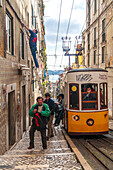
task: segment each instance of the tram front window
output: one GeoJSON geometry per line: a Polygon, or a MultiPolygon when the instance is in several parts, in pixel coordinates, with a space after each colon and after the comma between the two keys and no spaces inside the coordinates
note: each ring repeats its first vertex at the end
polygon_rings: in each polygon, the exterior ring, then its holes
{"type": "Polygon", "coordinates": [[[100,108],[103,109],[107,108],[107,84],[105,83],[101,83],[100,86],[100,108]]]}
{"type": "Polygon", "coordinates": [[[77,109],[78,111],[79,107],[79,89],[78,91],[79,88],[78,84],[70,84],[69,89],[70,95],[70,99],[69,108],[72,109],[77,109]]]}
{"type": "Polygon", "coordinates": [[[97,84],[82,84],[81,88],[82,92],[82,109],[85,110],[97,110],[97,102],[98,104],[97,95],[98,88],[97,84]]]}

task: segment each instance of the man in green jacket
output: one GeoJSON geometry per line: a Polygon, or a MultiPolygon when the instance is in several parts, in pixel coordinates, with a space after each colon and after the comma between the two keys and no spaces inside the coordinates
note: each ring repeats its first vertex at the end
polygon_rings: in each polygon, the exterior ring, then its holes
{"type": "MultiPolygon", "coordinates": [[[[36,113],[39,113],[42,121],[44,125],[45,125],[43,129],[40,129],[41,136],[42,140],[43,149],[47,149],[47,142],[46,135],[46,131],[47,117],[49,116],[50,112],[49,108],[47,104],[43,103],[43,99],[42,97],[38,97],[37,99],[37,103],[33,105],[29,112],[29,115],[33,117],[34,117],[36,113]]],[[[37,129],[35,125],[33,123],[32,125],[29,132],[30,140],[30,146],[27,148],[30,149],[34,148],[34,134],[37,129]]]]}

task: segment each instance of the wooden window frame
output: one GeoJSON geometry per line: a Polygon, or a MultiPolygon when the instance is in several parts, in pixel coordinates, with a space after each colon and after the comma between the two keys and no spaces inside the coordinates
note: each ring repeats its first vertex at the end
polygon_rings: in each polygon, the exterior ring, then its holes
{"type": "Polygon", "coordinates": [[[97,10],[97,0],[95,0],[94,3],[94,14],[96,14],[97,10]]]}
{"type": "Polygon", "coordinates": [[[106,40],[105,25],[107,24],[105,24],[106,20],[105,17],[102,21],[102,42],[105,42],[106,40]]]}
{"type": "Polygon", "coordinates": [[[94,65],[96,65],[96,50],[94,50],[94,65]]]}
{"type": "Polygon", "coordinates": [[[88,52],[90,49],[90,33],[88,33],[88,52]]]}
{"type": "Polygon", "coordinates": [[[22,30],[20,28],[20,57],[23,61],[24,59],[24,34],[22,30]]]}
{"type": "Polygon", "coordinates": [[[105,61],[105,46],[103,46],[102,49],[102,63],[106,62],[105,61]],[[104,48],[104,52],[103,50],[104,48]]]}
{"type": "Polygon", "coordinates": [[[7,24],[9,24],[9,23],[6,24],[6,37],[7,37],[7,52],[10,53],[11,55],[14,55],[14,43],[13,43],[13,18],[10,13],[8,12],[8,10],[6,10],[6,23],[8,18],[8,21],[10,21],[10,25],[8,25],[8,27],[10,27],[9,32],[7,32],[7,24]],[[9,43],[9,41],[11,42],[9,43]],[[10,44],[10,45],[9,45],[10,44]],[[10,47],[9,47],[10,46],[10,47]]]}
{"type": "Polygon", "coordinates": [[[96,26],[94,29],[94,47],[96,47],[96,26]]]}

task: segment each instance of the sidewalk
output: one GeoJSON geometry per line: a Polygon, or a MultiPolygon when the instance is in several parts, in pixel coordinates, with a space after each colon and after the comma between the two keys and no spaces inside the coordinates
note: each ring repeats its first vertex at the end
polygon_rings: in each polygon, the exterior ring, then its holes
{"type": "Polygon", "coordinates": [[[109,119],[109,129],[113,130],[113,120],[111,119],[109,119]]]}
{"type": "Polygon", "coordinates": [[[77,169],[78,170],[82,169],[81,165],[78,163],[74,154],[70,149],[63,135],[60,127],[56,127],[55,129],[56,135],[48,141],[48,149],[44,150],[42,149],[42,145],[41,141],[40,134],[37,130],[35,133],[35,148],[31,150],[26,149],[29,145],[29,134],[27,131],[26,133],[22,139],[12,150],[8,151],[5,155],[1,156],[0,157],[0,170],[2,169],[7,170],[5,169],[16,170],[46,170],[44,169],[51,170],[66,170],[70,169],[75,170],[77,169]]]}

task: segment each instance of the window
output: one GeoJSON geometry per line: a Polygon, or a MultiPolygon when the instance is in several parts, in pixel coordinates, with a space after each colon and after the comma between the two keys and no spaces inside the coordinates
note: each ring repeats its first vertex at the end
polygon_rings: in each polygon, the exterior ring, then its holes
{"type": "Polygon", "coordinates": [[[90,32],[88,35],[88,50],[90,50],[90,32]]]}
{"type": "Polygon", "coordinates": [[[22,30],[20,30],[20,58],[24,60],[24,34],[22,30]]]}
{"type": "Polygon", "coordinates": [[[106,46],[102,47],[102,63],[106,62],[105,61],[105,47],[106,46]]]}
{"type": "Polygon", "coordinates": [[[29,13],[27,11],[27,24],[29,27],[29,13]]]}
{"type": "Polygon", "coordinates": [[[102,20],[102,41],[103,43],[106,39],[105,34],[105,20],[106,19],[102,20]]]}
{"type": "Polygon", "coordinates": [[[35,18],[35,30],[36,28],[36,16],[35,18]]]}
{"type": "Polygon", "coordinates": [[[88,0],[88,27],[90,24],[90,0],[88,0]]]}
{"type": "Polygon", "coordinates": [[[96,26],[94,29],[94,47],[96,47],[96,26]]]}
{"type": "Polygon", "coordinates": [[[33,60],[31,58],[31,70],[32,74],[31,75],[33,79],[33,60]]]}
{"type": "Polygon", "coordinates": [[[107,83],[101,83],[100,86],[100,108],[103,109],[107,108],[107,83]]]}
{"type": "Polygon", "coordinates": [[[96,49],[94,52],[94,65],[96,65],[96,49]]]}
{"type": "Polygon", "coordinates": [[[77,109],[78,111],[79,107],[79,85],[77,84],[70,84],[69,87],[69,108],[72,109],[77,109]]]}
{"type": "Polygon", "coordinates": [[[6,13],[6,30],[7,44],[7,51],[11,53],[13,56],[13,19],[11,15],[10,15],[8,11],[6,13]]]}
{"type": "Polygon", "coordinates": [[[32,80],[32,90],[34,93],[34,80],[32,80]]]}
{"type": "Polygon", "coordinates": [[[110,62],[108,62],[108,67],[110,67],[110,62]]]}
{"type": "Polygon", "coordinates": [[[94,15],[96,13],[97,9],[97,0],[95,0],[94,3],[94,15]]]}
{"type": "Polygon", "coordinates": [[[37,80],[35,80],[35,88],[37,88],[37,80]]]}
{"type": "Polygon", "coordinates": [[[33,17],[34,15],[33,6],[31,5],[32,17],[32,26],[34,23],[33,17]]]}
{"type": "Polygon", "coordinates": [[[85,53],[85,36],[83,36],[83,53],[85,53]]]}
{"type": "Polygon", "coordinates": [[[83,84],[81,85],[82,99],[82,110],[97,110],[98,108],[98,97],[97,99],[98,93],[98,85],[96,84],[83,84]]]}
{"type": "Polygon", "coordinates": [[[90,54],[88,52],[88,68],[90,65],[90,54]]]}

